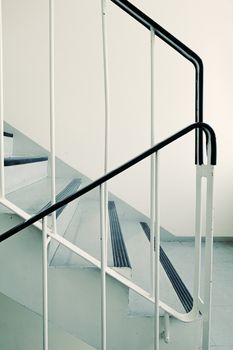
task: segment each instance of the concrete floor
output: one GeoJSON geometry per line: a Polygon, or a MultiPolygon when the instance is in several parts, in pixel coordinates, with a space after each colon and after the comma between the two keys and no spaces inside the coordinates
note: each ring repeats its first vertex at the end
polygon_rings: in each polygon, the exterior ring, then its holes
{"type": "MultiPolygon", "coordinates": [[[[233,241],[214,242],[214,254],[213,277],[213,288],[212,311],[211,350],[233,350],[233,241]]],[[[193,242],[163,242],[162,245],[185,283],[192,292],[192,284],[190,276],[192,275],[193,259],[193,242]]]]}

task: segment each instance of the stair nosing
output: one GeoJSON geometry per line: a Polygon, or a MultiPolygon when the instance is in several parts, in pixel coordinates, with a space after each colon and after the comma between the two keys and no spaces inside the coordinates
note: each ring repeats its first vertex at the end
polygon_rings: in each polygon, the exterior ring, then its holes
{"type": "MultiPolygon", "coordinates": [[[[173,287],[176,293],[184,308],[187,313],[191,311],[193,306],[193,299],[189,291],[180,277],[170,260],[161,246],[160,247],[160,261],[173,287]]],[[[150,241],[150,229],[148,224],[144,222],[140,222],[140,224],[145,234],[149,241],[150,241]]]]}
{"type": "Polygon", "coordinates": [[[48,157],[44,156],[40,157],[8,157],[4,158],[4,166],[12,166],[17,165],[30,164],[35,163],[48,161],[48,157]]]}
{"type": "Polygon", "coordinates": [[[112,245],[112,249],[113,261],[114,267],[119,267],[119,268],[123,267],[132,268],[130,262],[129,258],[123,237],[123,236],[116,208],[115,202],[113,201],[109,201],[108,204],[109,221],[110,227],[111,239],[112,245]]]}
{"type": "Polygon", "coordinates": [[[13,133],[3,131],[5,132],[3,133],[5,137],[13,138],[13,133]]]}
{"type": "MultiPolygon", "coordinates": [[[[59,192],[56,196],[56,202],[57,202],[63,199],[69,195],[75,192],[79,188],[81,184],[81,180],[77,178],[78,179],[73,179],[59,192]],[[76,189],[73,191],[74,187],[76,189]]],[[[56,210],[56,218],[58,218],[62,212],[68,204],[67,204],[62,207],[56,210]]],[[[49,202],[40,209],[38,213],[40,213],[46,209],[47,209],[52,205],[50,200],[49,202]]]]}

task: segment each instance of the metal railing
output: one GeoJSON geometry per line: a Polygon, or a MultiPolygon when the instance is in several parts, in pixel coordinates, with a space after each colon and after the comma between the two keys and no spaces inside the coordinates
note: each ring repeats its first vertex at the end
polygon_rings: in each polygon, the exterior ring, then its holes
{"type": "Polygon", "coordinates": [[[2,8],[0,0],[0,105],[0,199],[1,203],[28,220],[4,233],[0,237],[0,242],[10,237],[31,225],[38,227],[43,233],[43,288],[44,350],[48,350],[48,309],[47,286],[47,263],[48,259],[47,252],[50,240],[54,239],[96,266],[101,269],[102,293],[102,350],[106,350],[106,274],[111,276],[155,304],[155,349],[159,350],[159,307],[165,311],[165,323],[166,327],[165,338],[169,340],[169,314],[182,321],[187,322],[193,321],[201,311],[204,316],[203,331],[203,349],[208,350],[209,346],[212,260],[212,240],[213,236],[212,227],[213,177],[213,167],[216,163],[216,142],[214,133],[210,126],[203,123],[203,66],[201,58],[189,48],[136,7],[126,0],[110,0],[150,31],[151,43],[151,148],[113,171],[108,172],[109,136],[109,102],[108,79],[107,41],[106,30],[106,0],[101,0],[102,4],[103,64],[104,68],[105,104],[105,144],[104,167],[105,175],[80,190],[76,193],[55,204],[55,182],[56,178],[55,163],[55,96],[54,73],[54,0],[48,0],[49,22],[49,52],[50,120],[51,184],[51,207],[32,217],[8,201],[5,197],[3,127],[4,117],[3,63],[2,14],[2,8]],[[192,130],[196,132],[195,144],[195,161],[197,165],[196,176],[196,217],[195,240],[195,266],[193,304],[193,309],[187,314],[180,313],[161,301],[159,297],[159,247],[160,235],[159,212],[159,151],[192,130]],[[106,243],[108,235],[107,228],[107,204],[108,200],[107,187],[108,181],[148,157],[151,157],[151,202],[150,206],[151,226],[151,247],[150,251],[151,259],[151,290],[148,292],[107,266],[107,258],[106,243]],[[154,96],[154,39],[155,35],[165,42],[194,65],[195,71],[195,124],[190,125],[172,136],[154,146],[156,142],[155,131],[154,96]],[[100,187],[101,244],[101,262],[56,233],[56,210],[97,187],[100,187]],[[200,298],[201,248],[202,219],[201,215],[202,205],[202,178],[207,178],[206,228],[205,288],[204,301],[200,298]],[[207,134],[207,164],[203,164],[203,131],[207,134]],[[47,217],[50,213],[53,217],[53,223],[51,231],[47,226],[47,217]],[[154,237],[156,244],[154,253],[154,237]]]}
{"type": "MultiPolygon", "coordinates": [[[[156,135],[159,122],[158,117],[156,125],[155,118],[155,87],[155,37],[159,38],[194,65],[195,71],[195,122],[203,122],[203,64],[201,59],[197,54],[148,16],[127,0],[109,0],[112,2],[150,31],[150,68],[151,72],[150,77],[151,81],[150,94],[150,111],[151,117],[150,128],[151,132],[150,143],[152,147],[157,142],[156,135]]],[[[108,142],[109,117],[108,84],[107,56],[106,31],[105,17],[107,13],[106,8],[107,0],[102,0],[102,15],[103,51],[104,75],[105,97],[105,164],[107,164],[109,151],[108,142]]],[[[157,160],[156,156],[151,156],[150,173],[150,222],[151,237],[150,246],[150,269],[151,277],[154,276],[154,256],[153,252],[154,248],[153,243],[155,234],[156,226],[154,215],[156,206],[155,198],[154,194],[156,189],[156,168],[157,160]]],[[[195,163],[199,165],[203,164],[203,135],[201,130],[197,130],[195,140],[195,163]]],[[[152,283],[151,288],[151,293],[153,296],[154,286],[152,283]]],[[[151,278],[153,284],[155,279],[151,278]]]]}
{"type": "MultiPolygon", "coordinates": [[[[175,37],[165,29],[127,0],[110,0],[115,4],[120,7],[123,11],[127,13],[146,28],[175,50],[194,65],[195,71],[195,122],[203,122],[203,77],[204,73],[203,64],[201,58],[193,51],[178,39],[175,37]]],[[[201,132],[197,134],[196,143],[196,164],[203,164],[203,149],[202,134],[201,132]]]]}
{"type": "MultiPolygon", "coordinates": [[[[102,344],[101,349],[106,350],[106,340],[107,336],[106,331],[106,274],[111,276],[146,299],[154,303],[155,307],[154,311],[155,325],[155,349],[159,350],[159,308],[163,309],[166,314],[166,324],[168,328],[168,315],[171,315],[183,322],[190,322],[195,320],[198,316],[200,311],[203,315],[203,349],[209,349],[210,321],[211,285],[212,275],[212,251],[213,229],[212,225],[213,195],[213,168],[216,163],[216,140],[214,131],[208,124],[202,123],[195,123],[188,126],[115,169],[111,171],[69,196],[4,233],[0,237],[0,242],[5,240],[42,219],[43,243],[43,309],[44,331],[44,350],[48,350],[48,288],[47,290],[48,247],[51,239],[54,239],[101,270],[101,302],[102,344]],[[198,129],[204,131],[207,138],[207,163],[197,167],[197,186],[196,209],[195,252],[194,301],[192,310],[186,314],[182,314],[163,302],[159,298],[159,258],[160,236],[159,211],[159,170],[157,162],[156,177],[156,184],[155,195],[156,199],[155,218],[156,225],[155,236],[155,274],[154,291],[153,295],[107,266],[107,249],[106,218],[106,199],[104,186],[106,182],[154,154],[158,157],[161,150],[190,132],[198,129]],[[53,213],[58,209],[78,198],[99,186],[100,192],[101,258],[100,261],[56,233],[47,229],[47,216],[53,213]],[[201,201],[202,195],[202,190],[201,181],[204,176],[207,180],[207,192],[205,233],[206,237],[205,276],[204,300],[202,301],[200,295],[200,289],[201,239],[202,228],[201,211],[202,205],[201,201]]],[[[168,340],[169,329],[166,327],[166,336],[168,340]]]]}

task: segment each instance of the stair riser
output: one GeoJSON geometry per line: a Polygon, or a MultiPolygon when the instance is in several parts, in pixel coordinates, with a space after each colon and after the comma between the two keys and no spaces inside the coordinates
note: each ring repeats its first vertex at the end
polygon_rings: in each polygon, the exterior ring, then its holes
{"type": "MultiPolygon", "coordinates": [[[[66,231],[75,212],[78,206],[80,200],[76,200],[67,205],[62,212],[58,217],[56,223],[57,227],[57,231],[59,235],[64,236],[66,231]]],[[[52,241],[50,245],[49,254],[49,264],[51,264],[55,253],[59,245],[59,243],[55,241],[52,241]]],[[[52,219],[50,216],[49,221],[49,223],[48,223],[51,228],[52,224],[52,219]]]]}
{"type": "Polygon", "coordinates": [[[42,162],[31,163],[25,164],[21,164],[17,165],[7,166],[4,167],[5,171],[5,189],[6,193],[9,193],[23,187],[38,181],[46,177],[47,175],[47,170],[48,164],[47,160],[42,162]]]}
{"type": "MultiPolygon", "coordinates": [[[[87,252],[96,258],[100,260],[100,222],[99,195],[97,190],[95,193],[92,193],[87,196],[81,197],[78,209],[74,216],[72,221],[71,226],[67,232],[66,239],[73,243],[78,244],[80,248],[87,252]]],[[[66,249],[59,247],[52,265],[61,266],[71,265],[78,267],[92,267],[91,263],[84,260],[78,257],[74,254],[71,255],[66,249]]],[[[111,245],[111,240],[109,237],[108,244],[108,265],[113,266],[112,254],[111,245]]]]}

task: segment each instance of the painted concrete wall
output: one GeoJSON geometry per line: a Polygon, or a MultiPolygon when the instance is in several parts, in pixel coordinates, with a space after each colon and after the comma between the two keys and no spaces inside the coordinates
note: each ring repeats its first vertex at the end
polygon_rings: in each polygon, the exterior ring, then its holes
{"type": "MultiPolygon", "coordinates": [[[[104,107],[101,35],[100,1],[86,0],[55,0],[55,63],[57,156],[93,179],[103,173],[103,143],[104,107]]],[[[232,235],[233,218],[231,210],[233,202],[232,182],[233,168],[230,154],[232,139],[231,135],[233,107],[232,97],[233,89],[233,70],[232,66],[233,50],[229,45],[233,28],[233,4],[231,0],[186,1],[182,0],[170,1],[134,0],[133,2],[203,57],[205,68],[205,119],[216,129],[219,147],[219,165],[216,171],[215,192],[215,230],[217,235],[232,235]]],[[[4,57],[5,115],[7,121],[47,149],[49,145],[48,50],[48,0],[3,0],[4,22],[4,57]]],[[[130,19],[112,4],[109,4],[108,28],[109,68],[111,98],[110,109],[111,118],[110,133],[110,168],[114,167],[148,147],[150,134],[149,67],[149,32],[130,19]]],[[[194,121],[194,71],[192,66],[161,42],[156,39],[156,117],[158,126],[156,132],[158,140],[194,121]]],[[[171,149],[167,149],[161,156],[162,226],[176,234],[188,235],[193,234],[194,222],[193,212],[194,200],[195,169],[193,165],[193,136],[189,136],[171,149]]],[[[149,211],[149,167],[146,163],[111,183],[111,190],[145,213],[149,211]]]]}
{"type": "MultiPolygon", "coordinates": [[[[13,350],[17,347],[18,350],[30,350],[32,349],[39,350],[43,347],[42,328],[43,320],[42,322],[42,317],[16,302],[1,293],[0,295],[1,317],[0,321],[1,325],[1,330],[0,345],[2,349],[9,350],[13,350]]],[[[70,350],[74,350],[78,349],[83,350],[94,350],[94,349],[80,340],[76,337],[72,336],[68,333],[64,332],[61,328],[57,327],[50,323],[49,326],[49,348],[52,350],[62,350],[67,347],[70,350]]]]}

